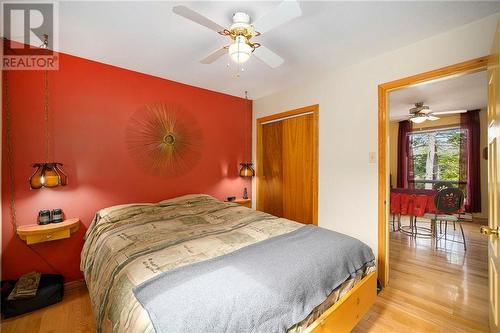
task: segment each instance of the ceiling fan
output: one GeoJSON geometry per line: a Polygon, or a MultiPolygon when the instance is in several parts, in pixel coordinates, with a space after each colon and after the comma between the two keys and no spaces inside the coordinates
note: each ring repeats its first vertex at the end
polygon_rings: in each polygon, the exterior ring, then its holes
{"type": "Polygon", "coordinates": [[[255,56],[261,60],[271,68],[275,68],[281,65],[285,61],[281,57],[266,47],[251,40],[293,19],[302,15],[302,11],[298,2],[294,0],[282,2],[276,7],[253,23],[249,15],[244,12],[238,12],[234,13],[232,19],[233,23],[229,28],[225,28],[197,12],[185,6],[181,5],[173,7],[173,12],[183,17],[208,28],[230,39],[231,44],[215,51],[200,61],[203,64],[211,64],[223,55],[227,53],[234,62],[240,64],[247,61],[255,51],[255,56]],[[258,32],[254,27],[259,28],[258,32]]]}
{"type": "Polygon", "coordinates": [[[417,124],[425,122],[427,120],[433,121],[441,119],[435,115],[453,114],[466,112],[468,110],[452,110],[448,111],[432,112],[429,106],[426,105],[422,102],[417,102],[414,107],[409,109],[410,116],[409,120],[417,124]]]}

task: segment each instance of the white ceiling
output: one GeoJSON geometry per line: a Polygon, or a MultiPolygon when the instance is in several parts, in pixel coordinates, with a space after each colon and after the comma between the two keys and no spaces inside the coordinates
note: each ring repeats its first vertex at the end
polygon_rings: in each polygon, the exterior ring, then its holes
{"type": "Polygon", "coordinates": [[[457,110],[468,110],[481,109],[487,107],[487,88],[488,84],[486,71],[482,71],[475,73],[446,79],[394,91],[389,94],[389,112],[391,121],[397,121],[407,119],[409,114],[409,110],[417,102],[422,102],[430,107],[433,112],[457,110]]]}
{"type": "Polygon", "coordinates": [[[281,90],[284,86],[298,83],[301,78],[320,72],[327,68],[335,68],[355,63],[415,42],[500,11],[500,2],[301,2],[303,16],[293,20],[255,39],[284,58],[286,62],[279,68],[271,69],[253,56],[245,65],[246,70],[240,78],[234,77],[235,70],[227,67],[229,60],[227,55],[210,65],[199,64],[199,60],[228,42],[216,33],[172,13],[172,7],[179,4],[188,6],[224,26],[229,26],[232,14],[237,10],[246,12],[255,20],[280,3],[265,1],[218,2],[212,1],[184,2],[155,1],[92,2],[61,2],[59,6],[59,50],[67,53],[168,79],[242,97],[247,89],[249,97],[253,99],[281,90]]]}

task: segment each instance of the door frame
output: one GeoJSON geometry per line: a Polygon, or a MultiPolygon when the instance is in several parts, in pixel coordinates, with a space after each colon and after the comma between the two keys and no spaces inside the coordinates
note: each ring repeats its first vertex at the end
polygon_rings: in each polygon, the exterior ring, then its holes
{"type": "Polygon", "coordinates": [[[388,153],[388,129],[389,125],[388,108],[388,93],[392,91],[427,82],[436,81],[442,79],[471,73],[486,70],[488,66],[489,56],[482,57],[448,66],[400,79],[384,83],[378,86],[378,154],[379,158],[378,165],[378,277],[383,287],[387,286],[389,281],[389,249],[388,236],[389,204],[389,175],[390,171],[388,153]]]}
{"type": "Polygon", "coordinates": [[[313,138],[314,142],[313,147],[314,147],[313,158],[313,224],[318,226],[318,171],[319,149],[319,104],[308,106],[283,112],[266,116],[256,119],[256,200],[256,209],[260,210],[262,206],[259,196],[259,185],[260,177],[262,174],[262,167],[260,162],[263,158],[262,156],[263,152],[262,141],[262,127],[265,123],[282,120],[288,118],[297,117],[306,114],[313,114],[313,138]]]}

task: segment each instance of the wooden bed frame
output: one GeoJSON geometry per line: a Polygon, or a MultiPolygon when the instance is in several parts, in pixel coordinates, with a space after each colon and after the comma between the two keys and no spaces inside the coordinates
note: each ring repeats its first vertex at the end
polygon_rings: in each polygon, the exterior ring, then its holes
{"type": "Polygon", "coordinates": [[[367,275],[347,293],[327,310],[315,321],[311,325],[307,327],[304,333],[346,333],[350,332],[367,312],[375,301],[377,294],[377,276],[376,272],[372,272],[367,275]]]}
{"type": "MultiPolygon", "coordinates": [[[[307,327],[303,333],[346,333],[351,331],[371,307],[375,301],[377,294],[377,272],[372,272],[367,275],[355,286],[327,310],[315,321],[311,325],[307,327]]],[[[85,282],[83,279],[65,283],[65,291],[81,288],[86,288],[85,282]]]]}

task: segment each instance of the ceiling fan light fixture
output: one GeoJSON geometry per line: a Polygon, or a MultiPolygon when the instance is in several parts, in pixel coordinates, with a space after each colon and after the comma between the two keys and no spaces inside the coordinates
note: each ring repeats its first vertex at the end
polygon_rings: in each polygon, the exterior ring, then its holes
{"type": "Polygon", "coordinates": [[[250,16],[247,14],[243,12],[237,12],[233,14],[233,23],[229,29],[231,32],[231,30],[242,29],[248,29],[250,26],[250,16]]]}
{"type": "MultiPolygon", "coordinates": [[[[172,10],[175,14],[207,28],[231,40],[231,44],[213,52],[199,61],[203,64],[211,64],[227,53],[233,61],[239,64],[248,61],[254,51],[259,48],[255,55],[265,64],[271,68],[276,68],[280,66],[284,63],[284,59],[266,47],[257,42],[253,42],[253,38],[261,35],[261,33],[266,33],[288,22],[301,16],[302,12],[299,0],[283,0],[281,3],[254,22],[248,14],[242,11],[238,11],[233,14],[231,27],[227,28],[213,21],[207,17],[183,5],[174,6],[172,10]]],[[[238,73],[240,70],[240,66],[238,66],[238,73]]]]}
{"type": "Polygon", "coordinates": [[[425,122],[427,119],[428,118],[424,115],[418,115],[418,114],[410,118],[410,122],[411,120],[414,124],[415,123],[419,124],[425,122]]]}
{"type": "Polygon", "coordinates": [[[248,45],[245,37],[243,36],[237,36],[234,43],[229,46],[228,51],[230,58],[236,63],[244,63],[249,60],[250,57],[253,51],[253,48],[249,45],[248,45]]]}

